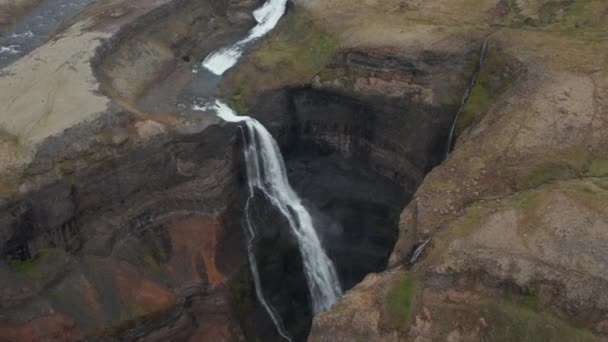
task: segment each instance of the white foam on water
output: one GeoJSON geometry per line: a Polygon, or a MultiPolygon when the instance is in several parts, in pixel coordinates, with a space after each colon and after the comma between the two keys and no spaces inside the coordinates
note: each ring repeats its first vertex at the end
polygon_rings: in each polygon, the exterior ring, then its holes
{"type": "Polygon", "coordinates": [[[18,45],[12,45],[8,46],[0,46],[0,54],[4,54],[15,55],[21,53],[21,52],[19,49],[20,46],[18,45]]]}
{"type": "Polygon", "coordinates": [[[27,31],[20,33],[12,33],[9,37],[14,39],[25,38],[30,38],[34,37],[34,33],[30,30],[27,30],[27,31]]]}
{"type": "Polygon", "coordinates": [[[251,29],[246,37],[229,47],[222,48],[211,54],[203,61],[202,66],[217,75],[221,75],[226,71],[234,66],[242,56],[245,47],[251,42],[264,36],[274,28],[284,14],[286,9],[287,0],[268,0],[263,6],[254,11],[253,15],[257,22],[257,25],[251,29]]]}
{"type": "Polygon", "coordinates": [[[217,99],[214,104],[203,107],[197,106],[198,110],[209,110],[214,109],[219,117],[228,122],[243,122],[246,130],[245,157],[250,193],[254,193],[256,189],[262,191],[270,201],[283,215],[287,220],[290,229],[298,241],[303,260],[306,279],[311,295],[313,310],[315,314],[329,309],[341,297],[342,292],[336,270],[334,265],[325,252],[315,229],[311,215],[303,204],[301,199],[289,184],[283,159],[278,145],[272,136],[260,122],[248,116],[239,116],[228,105],[217,99]]]}
{"type": "MultiPolygon", "coordinates": [[[[215,111],[219,117],[228,122],[242,123],[249,193],[245,208],[246,234],[248,238],[247,246],[250,269],[253,280],[257,298],[271,318],[280,336],[288,341],[292,341],[285,329],[279,316],[265,298],[259,275],[254,249],[256,234],[254,223],[251,219],[249,211],[250,204],[256,193],[261,191],[265,196],[283,215],[287,220],[289,228],[297,240],[303,260],[305,276],[311,297],[313,313],[316,314],[330,309],[342,295],[342,292],[335,266],[324,250],[313,223],[312,217],[303,204],[301,199],[290,186],[280,149],[272,136],[260,122],[248,116],[240,116],[226,104],[217,99],[210,105],[193,105],[192,109],[198,111],[215,111]]],[[[202,66],[214,74],[219,76],[235,65],[242,56],[247,44],[265,35],[275,27],[285,12],[287,0],[269,0],[252,14],[258,23],[245,38],[229,47],[222,48],[211,54],[203,61],[202,66]]]]}

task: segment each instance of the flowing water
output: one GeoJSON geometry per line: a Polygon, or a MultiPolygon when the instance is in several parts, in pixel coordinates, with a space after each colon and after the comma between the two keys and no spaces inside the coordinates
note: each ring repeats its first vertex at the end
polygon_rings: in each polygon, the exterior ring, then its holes
{"type": "Polygon", "coordinates": [[[268,33],[274,28],[285,12],[286,8],[287,0],[268,0],[263,6],[254,11],[253,15],[258,24],[250,30],[246,37],[229,47],[223,48],[211,54],[204,60],[203,65],[208,70],[217,75],[221,75],[236,64],[242,55],[247,45],[252,42],[268,33]]]}
{"type": "Polygon", "coordinates": [[[454,137],[455,129],[459,118],[461,113],[469,98],[476,83],[479,73],[484,62],[487,54],[488,42],[489,38],[486,38],[483,43],[480,52],[480,57],[477,66],[469,84],[461,100],[461,104],[452,124],[448,139],[446,148],[445,159],[447,159],[451,151],[454,137]]]}
{"type": "MultiPolygon", "coordinates": [[[[290,228],[297,239],[303,259],[305,275],[311,295],[314,313],[318,313],[329,309],[339,298],[342,294],[337,274],[333,263],[325,253],[315,229],[311,215],[302,203],[300,198],[289,184],[283,159],[277,143],[263,125],[253,118],[245,116],[239,116],[225,104],[216,99],[214,107],[219,117],[229,122],[243,122],[245,127],[245,158],[250,192],[253,193],[256,189],[261,190],[270,201],[287,219],[290,228]]],[[[249,221],[249,225],[253,224],[249,221]]]]}
{"type": "MultiPolygon", "coordinates": [[[[261,191],[265,196],[282,214],[287,220],[290,229],[298,243],[303,260],[305,276],[311,297],[313,313],[317,313],[328,310],[341,297],[342,292],[335,266],[325,252],[315,229],[312,218],[299,197],[289,184],[283,159],[277,143],[263,125],[251,117],[239,116],[227,105],[216,99],[213,105],[204,107],[193,106],[195,110],[205,110],[214,109],[219,117],[228,122],[242,123],[245,145],[244,150],[248,181],[249,195],[245,209],[245,217],[248,239],[247,245],[251,271],[258,299],[273,321],[280,336],[291,341],[283,326],[281,320],[265,298],[259,276],[254,250],[254,241],[256,237],[256,230],[249,214],[249,207],[256,191],[261,191]]],[[[203,62],[203,67],[219,76],[235,65],[243,54],[247,45],[271,31],[285,13],[287,0],[269,0],[253,13],[258,24],[251,30],[246,37],[229,47],[223,48],[209,55],[203,62]]]]}
{"type": "Polygon", "coordinates": [[[0,69],[9,65],[45,43],[54,35],[61,25],[81,12],[95,0],[43,0],[34,8],[16,23],[9,31],[4,34],[0,34],[0,69]]]}

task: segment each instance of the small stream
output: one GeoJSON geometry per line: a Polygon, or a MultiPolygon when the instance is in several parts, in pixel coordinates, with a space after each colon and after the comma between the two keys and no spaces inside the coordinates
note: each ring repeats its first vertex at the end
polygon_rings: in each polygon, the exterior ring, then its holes
{"type": "Polygon", "coordinates": [[[7,32],[0,34],[0,69],[1,69],[13,63],[50,40],[63,23],[71,19],[84,10],[87,6],[96,0],[43,0],[40,4],[33,9],[19,21],[7,32]]]}
{"type": "Polygon", "coordinates": [[[455,130],[462,111],[467,103],[470,97],[475,86],[480,72],[484,62],[487,54],[488,44],[489,37],[484,40],[484,41],[480,50],[480,56],[475,70],[471,78],[469,85],[465,90],[465,92],[461,100],[461,104],[455,116],[451,127],[446,146],[445,159],[447,159],[453,147],[454,141],[455,130]]]}

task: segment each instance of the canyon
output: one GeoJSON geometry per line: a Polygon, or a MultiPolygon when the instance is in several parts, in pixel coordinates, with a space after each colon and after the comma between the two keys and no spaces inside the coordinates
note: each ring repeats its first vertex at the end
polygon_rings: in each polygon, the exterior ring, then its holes
{"type": "Polygon", "coordinates": [[[60,25],[30,49],[25,37],[10,38],[33,11],[54,2],[0,1],[0,37],[0,46],[25,51],[0,68],[0,341],[283,341],[286,335],[295,341],[538,341],[605,341],[608,337],[608,140],[608,5],[601,1],[417,0],[292,0],[272,31],[244,43],[235,62],[223,70],[205,68],[208,56],[244,39],[259,20],[253,14],[264,0],[99,0],[66,13],[60,25]],[[333,263],[344,294],[333,307],[315,310],[300,241],[290,230],[290,217],[263,191],[253,191],[246,153],[251,139],[237,119],[223,120],[208,102],[219,98],[235,111],[264,126],[280,148],[286,177],[310,218],[326,255],[333,263]],[[258,289],[280,322],[283,334],[259,296],[258,289]],[[256,228],[255,240],[246,229],[248,223],[256,228]],[[259,278],[252,271],[252,253],[259,278]]]}

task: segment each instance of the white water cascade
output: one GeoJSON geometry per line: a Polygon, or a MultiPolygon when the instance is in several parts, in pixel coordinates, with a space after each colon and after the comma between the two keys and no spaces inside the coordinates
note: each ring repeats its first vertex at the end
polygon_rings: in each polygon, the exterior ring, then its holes
{"type": "MultiPolygon", "coordinates": [[[[291,187],[288,181],[285,167],[279,147],[274,139],[261,123],[251,117],[239,116],[223,102],[216,100],[214,108],[217,112],[218,116],[228,122],[243,122],[245,127],[245,145],[244,149],[250,195],[251,197],[256,189],[262,191],[270,201],[284,216],[287,220],[290,228],[297,240],[302,256],[307,284],[311,294],[313,309],[315,314],[329,309],[340,297],[342,293],[337,274],[333,263],[326,254],[314,227],[311,215],[302,203],[301,199],[291,187]]],[[[246,220],[250,232],[255,238],[255,231],[247,214],[246,220]]]]}
{"type": "MultiPolygon", "coordinates": [[[[277,143],[263,125],[251,117],[239,116],[227,105],[219,100],[215,100],[214,105],[205,107],[193,106],[194,110],[205,110],[214,109],[219,117],[228,122],[243,123],[245,144],[244,151],[248,178],[249,196],[245,208],[246,233],[248,238],[247,246],[250,266],[257,298],[271,318],[280,336],[287,340],[292,341],[285,329],[278,314],[276,314],[264,296],[253,246],[256,236],[256,230],[249,213],[250,202],[253,198],[256,191],[261,191],[266,197],[284,216],[299,245],[304,267],[305,276],[310,293],[314,314],[328,310],[341,297],[342,292],[335,267],[325,252],[314,227],[311,215],[302,203],[302,201],[289,184],[283,159],[277,143]]],[[[201,65],[219,77],[238,62],[248,44],[270,32],[277,24],[286,11],[287,0],[268,0],[263,6],[254,11],[254,16],[258,24],[250,30],[248,36],[229,47],[223,48],[209,55],[201,65]]]]}
{"type": "Polygon", "coordinates": [[[287,0],[268,0],[264,5],[253,12],[254,17],[258,24],[248,32],[248,36],[229,47],[222,48],[211,54],[204,60],[203,65],[208,70],[217,75],[221,75],[236,64],[242,55],[247,44],[265,35],[273,29],[284,14],[286,9],[287,0]]]}

